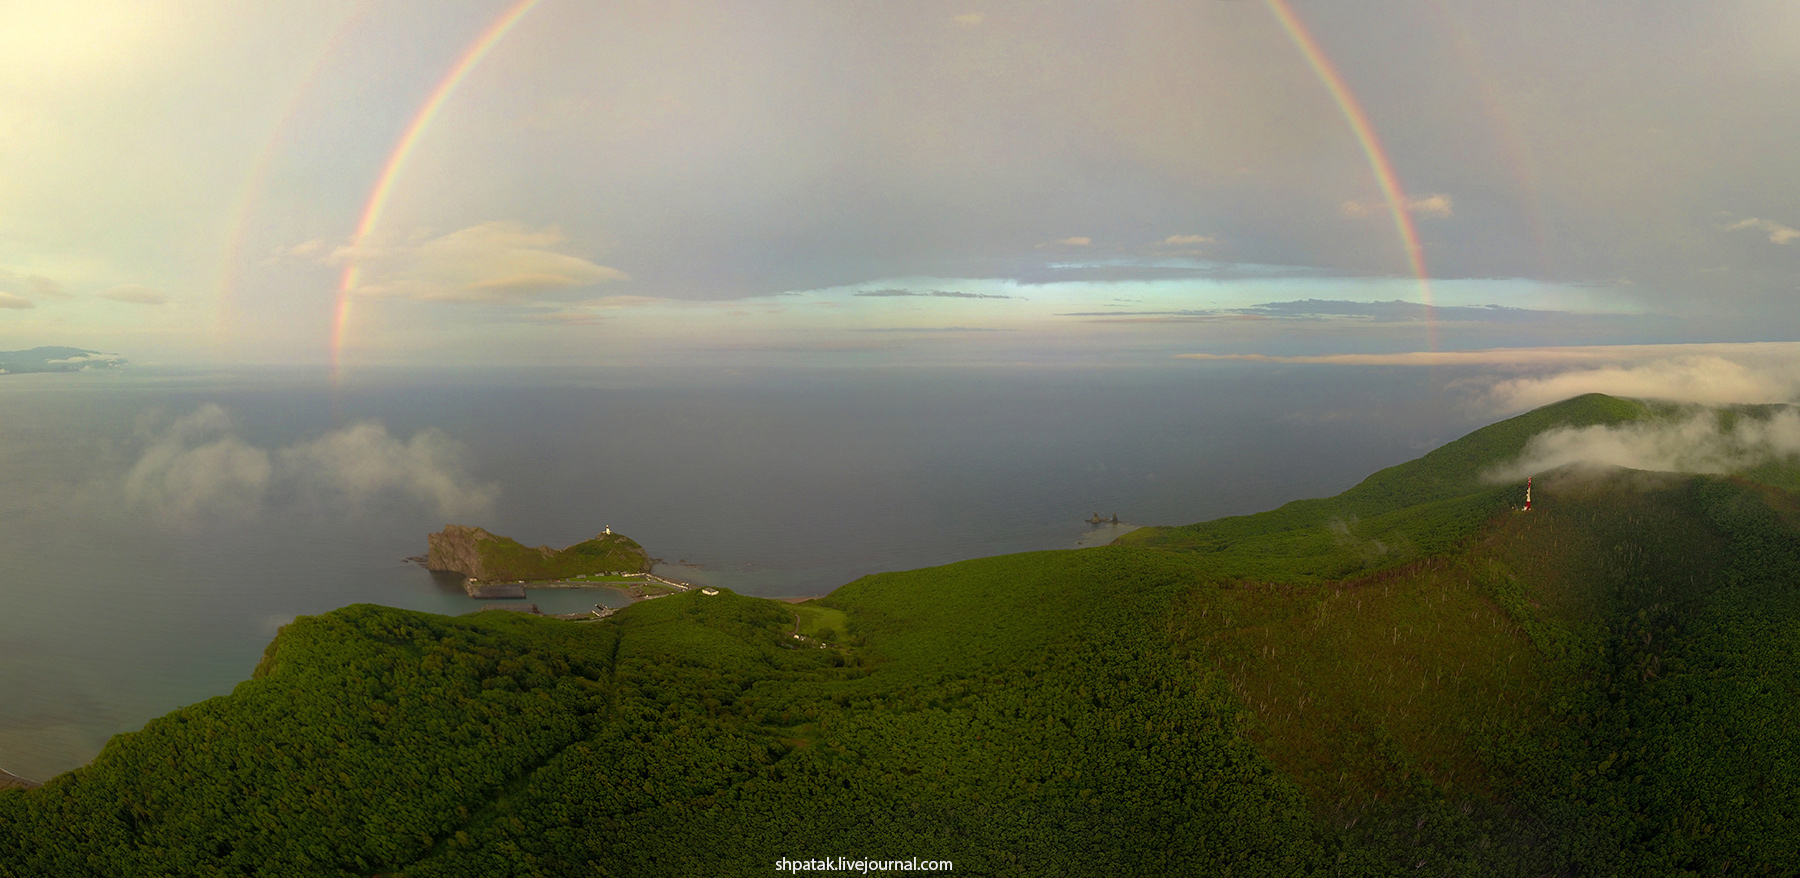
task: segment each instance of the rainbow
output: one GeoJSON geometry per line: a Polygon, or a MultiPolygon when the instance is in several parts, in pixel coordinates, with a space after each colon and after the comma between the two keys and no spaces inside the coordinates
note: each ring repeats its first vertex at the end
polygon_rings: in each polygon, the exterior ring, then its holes
{"type": "MultiPolygon", "coordinates": [[[[1397,231],[1412,272],[1417,279],[1423,303],[1431,315],[1435,305],[1429,276],[1416,227],[1408,210],[1409,203],[1382,143],[1375,133],[1366,112],[1344,79],[1286,0],[1266,0],[1267,5],[1286,33],[1329,93],[1351,129],[1374,175],[1397,231]]],[[[1435,317],[1427,320],[1428,343],[1431,350],[1437,350],[1437,330],[1435,317]]]]}
{"type": "Polygon", "coordinates": [[[359,258],[386,205],[398,176],[423,134],[451,95],[467,76],[541,0],[518,0],[495,20],[471,43],[418,110],[391,152],[369,195],[348,249],[348,257],[339,284],[331,332],[332,379],[335,385],[340,376],[342,353],[349,323],[352,293],[357,287],[360,269],[359,258]]]}
{"type": "Polygon", "coordinates": [[[1535,246],[1540,270],[1547,276],[1552,275],[1550,252],[1543,214],[1543,197],[1535,158],[1528,143],[1506,107],[1506,100],[1495,86],[1482,52],[1469,27],[1458,13],[1441,0],[1428,0],[1427,7],[1435,11],[1452,37],[1451,43],[1477,89],[1490,129],[1494,134],[1504,164],[1519,184],[1520,206],[1535,246]]]}
{"type": "Polygon", "coordinates": [[[374,0],[364,0],[342,16],[332,34],[306,74],[300,78],[285,102],[284,109],[270,129],[253,159],[250,170],[233,203],[233,219],[227,239],[215,289],[216,297],[214,335],[215,348],[222,348],[234,316],[235,294],[239,285],[242,262],[241,254],[247,237],[252,210],[261,194],[279,145],[291,131],[299,106],[318,81],[328,62],[336,56],[348,36],[362,21],[374,5],[374,0]]]}

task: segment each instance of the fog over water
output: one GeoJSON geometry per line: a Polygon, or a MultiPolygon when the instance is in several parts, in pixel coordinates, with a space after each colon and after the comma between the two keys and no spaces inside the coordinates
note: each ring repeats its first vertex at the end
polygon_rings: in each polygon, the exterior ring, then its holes
{"type": "MultiPolygon", "coordinates": [[[[765,596],[819,595],[862,575],[1008,552],[1071,547],[1094,538],[1082,520],[1095,512],[1135,524],[1182,524],[1342,491],[1376,469],[1412,458],[1489,420],[1441,396],[1427,370],[1181,363],[1134,369],[952,369],[747,371],[378,373],[353,376],[335,391],[321,370],[22,375],[0,377],[0,767],[39,780],[89,761],[109,737],[182,705],[225,693],[249,675],[276,630],[294,617],[364,601],[452,614],[479,609],[461,590],[402,560],[425,551],[425,535],[452,521],[559,548],[611,527],[638,540],[663,563],[658,572],[765,596]]],[[[611,591],[532,592],[546,612],[622,603],[611,591]]]]}

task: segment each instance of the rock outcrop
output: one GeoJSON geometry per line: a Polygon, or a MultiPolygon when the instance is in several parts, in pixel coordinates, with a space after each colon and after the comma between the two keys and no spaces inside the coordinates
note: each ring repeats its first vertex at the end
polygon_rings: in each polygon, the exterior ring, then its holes
{"type": "Polygon", "coordinates": [[[485,580],[493,578],[483,562],[482,556],[476,544],[482,540],[495,540],[494,535],[478,527],[448,524],[442,532],[430,534],[428,538],[429,547],[425,566],[430,570],[460,573],[470,579],[485,580]]]}

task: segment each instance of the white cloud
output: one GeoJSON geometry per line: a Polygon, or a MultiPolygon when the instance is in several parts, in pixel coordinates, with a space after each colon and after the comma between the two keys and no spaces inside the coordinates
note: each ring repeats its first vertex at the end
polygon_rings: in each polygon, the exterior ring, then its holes
{"type": "Polygon", "coordinates": [[[1568,427],[1550,430],[1531,438],[1518,459],[1487,474],[1491,481],[1506,481],[1572,464],[1615,466],[1643,470],[1694,473],[1732,473],[1773,462],[1794,462],[1800,455],[1800,413],[1789,408],[1764,421],[1741,416],[1725,423],[1717,410],[1699,410],[1674,419],[1606,426],[1568,427]]]}
{"type": "Polygon", "coordinates": [[[978,12],[969,12],[953,16],[951,20],[956,24],[967,27],[974,27],[983,24],[985,20],[985,14],[978,12]]]}
{"type": "Polygon", "coordinates": [[[318,439],[277,450],[274,455],[277,471],[308,496],[360,506],[390,491],[429,504],[442,515],[453,517],[484,510],[498,494],[497,485],[473,483],[466,471],[466,450],[437,429],[424,429],[403,444],[378,423],[366,422],[327,434],[318,439]]]}
{"type": "Polygon", "coordinates": [[[1216,243],[1217,239],[1211,236],[1201,235],[1170,235],[1159,243],[1165,246],[1187,246],[1216,243]]]}
{"type": "Polygon", "coordinates": [[[5,292],[0,292],[0,309],[30,309],[36,307],[36,303],[28,299],[5,292]]]}
{"type": "Polygon", "coordinates": [[[207,404],[193,413],[178,419],[158,435],[124,478],[123,493],[129,502],[148,508],[160,517],[183,523],[203,516],[242,517],[257,512],[274,472],[268,451],[248,445],[232,433],[230,417],[217,405],[207,404]]]}
{"type": "Polygon", "coordinates": [[[303,503],[322,510],[355,512],[384,497],[396,497],[430,506],[438,515],[454,517],[486,510],[498,494],[497,485],[476,483],[467,471],[465,449],[436,429],[425,429],[403,443],[377,422],[360,423],[311,440],[271,450],[251,445],[237,436],[228,413],[216,404],[207,404],[158,432],[126,476],[121,487],[126,500],[171,523],[184,524],[205,518],[244,518],[254,516],[272,502],[303,503]]]}
{"type": "Polygon", "coordinates": [[[1419,198],[1411,199],[1406,206],[1408,211],[1422,216],[1436,218],[1445,218],[1452,215],[1452,198],[1446,194],[1438,193],[1419,198]]]}
{"type": "Polygon", "coordinates": [[[1540,377],[1525,377],[1499,382],[1490,393],[1498,407],[1507,411],[1528,409],[1585,393],[1600,392],[1612,395],[1708,404],[1782,402],[1800,398],[1800,372],[1794,371],[1794,362],[1780,365],[1737,362],[1720,356],[1688,356],[1634,364],[1573,370],[1540,377]]]}
{"type": "Polygon", "coordinates": [[[1055,240],[1056,244],[1067,246],[1087,246],[1091,245],[1092,241],[1090,237],[1082,236],[1072,236],[1055,240]]]}
{"type": "Polygon", "coordinates": [[[45,364],[52,365],[63,365],[109,363],[121,362],[125,359],[118,354],[100,353],[91,353],[68,358],[48,360],[45,364]]]}
{"type": "Polygon", "coordinates": [[[267,265],[286,261],[329,262],[334,253],[347,249],[339,245],[334,245],[323,239],[315,238],[286,247],[280,247],[271,252],[262,262],[267,265]]]}
{"type": "Polygon", "coordinates": [[[1732,224],[1726,227],[1726,231],[1731,231],[1747,229],[1755,229],[1769,233],[1769,239],[1772,243],[1784,245],[1796,240],[1800,240],[1800,229],[1796,229],[1774,221],[1750,218],[1732,224]]]}
{"type": "MultiPolygon", "coordinates": [[[[568,242],[555,226],[532,230],[517,223],[492,221],[406,246],[383,251],[369,250],[356,254],[364,262],[371,280],[357,289],[362,294],[404,297],[424,301],[471,304],[516,304],[557,292],[630,279],[624,272],[560,251],[568,242]]],[[[350,255],[340,250],[334,258],[342,259],[350,255]]]]}
{"type": "MultiPolygon", "coordinates": [[[[1453,215],[1453,204],[1451,196],[1441,193],[1437,193],[1417,198],[1407,199],[1406,210],[1421,217],[1434,218],[1446,218],[1453,215]]],[[[1341,216],[1352,219],[1362,219],[1387,210],[1388,202],[1381,200],[1363,202],[1359,201],[1344,201],[1339,208],[1341,216]]]]}
{"type": "Polygon", "coordinates": [[[137,284],[127,284],[116,286],[97,294],[99,297],[124,303],[155,306],[166,304],[169,300],[169,296],[162,292],[137,284]]]}

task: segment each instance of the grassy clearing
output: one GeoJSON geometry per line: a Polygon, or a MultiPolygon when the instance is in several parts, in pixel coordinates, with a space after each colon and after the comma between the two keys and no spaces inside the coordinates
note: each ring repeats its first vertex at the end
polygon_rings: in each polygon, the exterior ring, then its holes
{"type": "Polygon", "coordinates": [[[844,611],[808,604],[797,604],[792,606],[798,617],[798,634],[825,642],[836,642],[848,636],[848,619],[844,611]]]}

